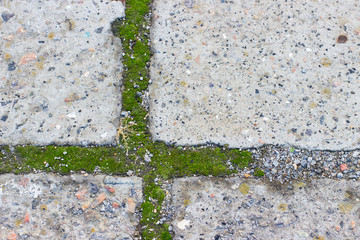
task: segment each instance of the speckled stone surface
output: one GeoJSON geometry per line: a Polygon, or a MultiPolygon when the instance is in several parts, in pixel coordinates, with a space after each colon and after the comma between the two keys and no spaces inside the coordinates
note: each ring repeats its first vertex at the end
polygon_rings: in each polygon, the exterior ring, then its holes
{"type": "Polygon", "coordinates": [[[142,201],[142,179],[135,177],[116,177],[100,175],[92,176],[77,175],[65,176],[58,176],[54,174],[39,174],[17,175],[7,174],[0,176],[0,239],[108,239],[119,239],[126,240],[135,239],[136,228],[139,220],[138,208],[142,201]]]}
{"type": "Polygon", "coordinates": [[[78,145],[95,144],[108,144],[115,143],[116,130],[119,121],[121,100],[120,89],[122,75],[121,50],[120,40],[114,37],[111,32],[111,22],[117,18],[124,16],[124,7],[120,1],[67,1],[52,0],[46,1],[19,0],[11,1],[0,1],[0,144],[34,144],[38,145],[57,144],[74,144],[78,145]]]}
{"type": "Polygon", "coordinates": [[[173,204],[175,215],[172,226],[175,233],[175,239],[256,239],[260,240],[275,239],[360,239],[359,220],[359,201],[360,187],[359,183],[354,181],[325,179],[308,182],[298,182],[291,184],[278,184],[272,183],[268,184],[261,181],[236,178],[187,178],[175,180],[173,186],[173,204]]]}
{"type": "Polygon", "coordinates": [[[182,145],[203,144],[208,142],[236,147],[257,147],[264,144],[291,145],[304,148],[337,150],[360,148],[360,120],[358,98],[360,91],[359,66],[360,24],[359,18],[360,6],[358,1],[353,0],[340,2],[336,0],[322,1],[289,1],[189,0],[154,0],[154,21],[152,29],[152,46],[154,53],[151,65],[151,75],[153,83],[150,89],[151,101],[150,105],[151,131],[154,139],[182,145]]]}

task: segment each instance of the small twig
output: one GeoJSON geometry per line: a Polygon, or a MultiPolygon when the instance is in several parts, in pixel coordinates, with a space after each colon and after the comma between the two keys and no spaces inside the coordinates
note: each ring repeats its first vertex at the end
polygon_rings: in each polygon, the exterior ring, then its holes
{"type": "Polygon", "coordinates": [[[127,117],[125,118],[121,118],[120,121],[119,126],[117,130],[117,142],[120,147],[120,137],[123,142],[126,149],[126,154],[128,154],[128,144],[129,136],[130,134],[134,134],[136,132],[132,129],[130,129],[134,126],[138,124],[134,123],[136,122],[130,121],[132,119],[127,117]]]}

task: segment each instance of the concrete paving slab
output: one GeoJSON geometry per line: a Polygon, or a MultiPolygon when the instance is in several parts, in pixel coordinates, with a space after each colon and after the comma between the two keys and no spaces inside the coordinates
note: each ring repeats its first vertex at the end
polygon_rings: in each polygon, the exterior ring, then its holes
{"type": "Polygon", "coordinates": [[[172,224],[176,239],[256,239],[260,240],[275,239],[360,239],[359,215],[360,183],[354,181],[322,179],[309,182],[299,182],[288,184],[265,183],[259,180],[248,180],[235,177],[226,179],[216,178],[195,177],[174,180],[172,197],[175,216],[172,224]]]}
{"type": "Polygon", "coordinates": [[[60,176],[53,174],[39,174],[17,175],[8,174],[0,176],[0,239],[132,239],[139,220],[139,215],[135,213],[142,200],[142,179],[135,177],[119,177],[99,175],[93,176],[76,175],[68,176],[60,176]]]}
{"type": "Polygon", "coordinates": [[[115,143],[116,130],[121,109],[120,81],[122,76],[121,49],[120,40],[114,37],[111,32],[111,21],[124,16],[124,7],[120,1],[64,1],[52,0],[46,1],[16,0],[0,2],[0,116],[0,144],[29,144],[36,145],[59,144],[108,144],[115,143]]]}
{"type": "Polygon", "coordinates": [[[152,28],[152,46],[154,53],[151,66],[151,76],[153,83],[150,89],[151,102],[150,106],[151,130],[154,139],[182,145],[204,144],[209,142],[239,148],[257,147],[264,144],[294,145],[301,148],[334,150],[359,148],[360,140],[358,105],[357,97],[360,93],[359,62],[360,23],[359,18],[360,6],[357,0],[340,2],[336,0],[322,1],[276,1],[184,0],[155,0],[153,9],[154,21],[152,28]]]}

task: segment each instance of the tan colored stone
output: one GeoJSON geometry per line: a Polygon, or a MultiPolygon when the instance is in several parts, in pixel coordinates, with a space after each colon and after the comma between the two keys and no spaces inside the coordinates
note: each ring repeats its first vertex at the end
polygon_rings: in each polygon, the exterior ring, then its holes
{"type": "Polygon", "coordinates": [[[127,202],[128,204],[128,211],[132,213],[136,212],[135,211],[136,204],[135,203],[133,199],[132,198],[128,198],[127,202]]]}
{"type": "Polygon", "coordinates": [[[89,200],[84,204],[82,205],[82,209],[83,211],[90,207],[91,203],[95,200],[91,199],[89,200]]]}
{"type": "Polygon", "coordinates": [[[24,55],[23,55],[18,64],[20,66],[31,62],[32,61],[36,60],[37,56],[34,52],[30,52],[32,53],[28,53],[24,55]]]}
{"type": "Polygon", "coordinates": [[[85,199],[85,195],[89,192],[88,191],[86,188],[82,188],[82,189],[78,191],[75,195],[79,200],[83,200],[85,199]]]}
{"type": "Polygon", "coordinates": [[[3,39],[9,41],[13,41],[14,39],[14,35],[12,34],[4,37],[3,38],[3,39]]]}
{"type": "Polygon", "coordinates": [[[92,207],[93,209],[103,202],[106,198],[106,197],[105,193],[101,193],[100,196],[99,194],[97,198],[96,198],[92,207]]]}

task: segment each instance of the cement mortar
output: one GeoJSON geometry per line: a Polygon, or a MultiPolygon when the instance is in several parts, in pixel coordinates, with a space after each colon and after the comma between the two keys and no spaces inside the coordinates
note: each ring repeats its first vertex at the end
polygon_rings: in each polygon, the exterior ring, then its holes
{"type": "Polygon", "coordinates": [[[63,176],[58,176],[54,174],[41,174],[16,175],[10,174],[0,175],[0,239],[119,239],[128,240],[132,239],[139,221],[139,214],[136,212],[139,208],[142,201],[142,179],[135,177],[116,177],[100,175],[92,176],[79,175],[63,176]]]}
{"type": "Polygon", "coordinates": [[[238,178],[216,178],[194,177],[174,180],[172,188],[173,206],[175,215],[172,226],[175,233],[175,239],[185,239],[189,240],[202,239],[255,239],[259,240],[276,239],[360,239],[359,220],[360,183],[354,181],[322,179],[309,182],[295,182],[291,184],[266,183],[263,181],[238,178]]]}
{"type": "Polygon", "coordinates": [[[111,34],[111,22],[117,18],[125,16],[124,7],[120,1],[59,1],[55,0],[45,1],[0,1],[0,104],[0,144],[14,145],[21,144],[43,145],[54,144],[74,144],[78,145],[97,144],[111,144],[115,143],[116,132],[119,122],[121,99],[120,88],[122,75],[121,50],[121,41],[111,34]]]}
{"type": "Polygon", "coordinates": [[[150,88],[151,101],[150,106],[151,130],[154,140],[161,140],[178,145],[191,145],[214,143],[239,148],[257,147],[266,144],[290,145],[310,149],[347,150],[359,148],[360,141],[358,95],[360,94],[359,59],[360,23],[359,19],[360,5],[356,0],[341,2],[335,0],[323,1],[276,1],[182,0],[155,0],[153,10],[154,20],[151,32],[152,47],[154,52],[151,65],[151,77],[153,83],[150,88]]]}

